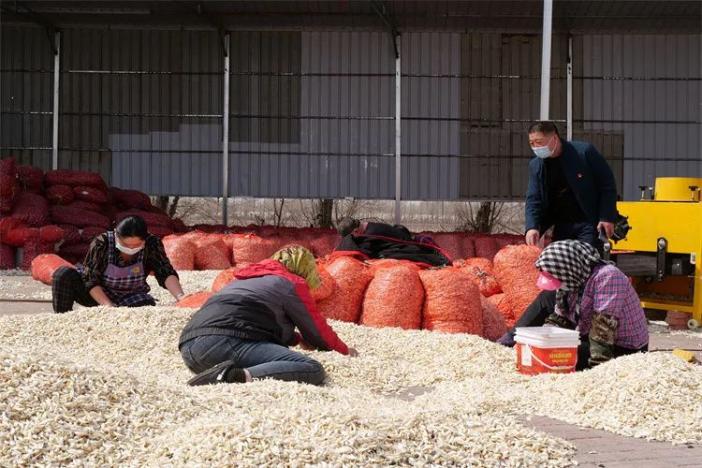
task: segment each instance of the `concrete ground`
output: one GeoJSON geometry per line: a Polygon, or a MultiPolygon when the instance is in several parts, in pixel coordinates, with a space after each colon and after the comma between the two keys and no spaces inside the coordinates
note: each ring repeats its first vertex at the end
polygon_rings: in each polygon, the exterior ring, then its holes
{"type": "Polygon", "coordinates": [[[580,467],[595,468],[623,468],[627,467],[640,468],[688,467],[702,467],[702,445],[679,445],[675,446],[666,442],[658,442],[622,436],[601,430],[583,428],[545,417],[533,417],[524,424],[542,432],[568,440],[577,447],[576,459],[580,467]]]}
{"type": "MultiPolygon", "coordinates": [[[[578,466],[600,468],[625,468],[702,467],[702,445],[684,445],[674,446],[670,443],[649,441],[617,435],[606,431],[583,428],[560,421],[544,417],[524,418],[524,424],[540,431],[568,440],[576,446],[578,466]]],[[[46,295],[37,294],[37,288],[44,288],[45,293],[48,288],[27,277],[12,277],[12,291],[0,287],[0,315],[33,314],[53,311],[49,299],[26,299],[46,295]],[[17,297],[24,297],[24,299],[11,300],[17,297]]],[[[664,326],[657,324],[651,326],[650,351],[666,352],[676,348],[686,349],[694,352],[698,361],[702,362],[702,332],[671,332],[664,326]]],[[[425,391],[420,387],[408,389],[408,395],[399,397],[409,401],[425,391]]],[[[0,276],[0,283],[8,277],[0,276]]]]}

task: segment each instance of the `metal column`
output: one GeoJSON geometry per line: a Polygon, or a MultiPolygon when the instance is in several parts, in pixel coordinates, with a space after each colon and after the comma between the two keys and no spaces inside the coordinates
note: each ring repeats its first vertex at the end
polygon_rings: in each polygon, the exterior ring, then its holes
{"type": "Polygon", "coordinates": [[[401,224],[401,205],[402,185],[401,162],[401,68],[399,36],[397,36],[397,52],[395,62],[395,152],[395,224],[401,224]]]}
{"type": "Polygon", "coordinates": [[[224,82],[223,103],[222,150],[222,224],[228,227],[228,209],[229,187],[229,118],[230,84],[230,34],[224,35],[224,82]]]}
{"type": "Polygon", "coordinates": [[[552,36],[552,18],[553,0],[544,0],[543,26],[542,43],[542,59],[541,82],[541,97],[540,120],[549,120],[550,83],[551,44],[552,36]]]}
{"type": "Polygon", "coordinates": [[[566,111],[567,129],[567,140],[571,142],[573,134],[573,66],[572,47],[573,41],[572,36],[568,36],[568,49],[567,72],[567,107],[566,111]]]}
{"type": "Polygon", "coordinates": [[[58,169],[58,151],[59,129],[59,96],[60,74],[60,32],[55,32],[54,39],[55,44],[54,63],[54,76],[53,99],[53,105],[52,140],[52,169],[54,170],[58,169]]]}

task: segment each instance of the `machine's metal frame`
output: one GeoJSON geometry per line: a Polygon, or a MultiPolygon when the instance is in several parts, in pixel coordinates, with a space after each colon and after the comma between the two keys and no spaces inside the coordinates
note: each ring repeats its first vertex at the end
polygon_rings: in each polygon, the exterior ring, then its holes
{"type": "MultiPolygon", "coordinates": [[[[702,256],[702,202],[700,202],[699,189],[702,185],[702,179],[684,178],[658,178],[651,198],[635,202],[618,202],[618,211],[627,218],[632,228],[624,239],[615,245],[612,255],[619,265],[626,255],[638,256],[642,259],[650,258],[652,271],[634,277],[635,286],[642,297],[642,308],[690,313],[689,328],[697,328],[702,322],[702,266],[698,261],[702,256]]],[[[642,198],[646,197],[646,190],[642,190],[642,198]]]]}

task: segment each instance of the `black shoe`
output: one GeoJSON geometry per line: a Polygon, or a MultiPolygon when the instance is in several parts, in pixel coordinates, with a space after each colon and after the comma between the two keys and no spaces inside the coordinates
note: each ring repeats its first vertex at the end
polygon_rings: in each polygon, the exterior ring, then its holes
{"type": "Polygon", "coordinates": [[[229,360],[218,364],[198,374],[188,381],[188,385],[193,386],[207,385],[223,383],[233,383],[238,382],[243,383],[247,380],[243,369],[235,367],[235,361],[229,360]]]}

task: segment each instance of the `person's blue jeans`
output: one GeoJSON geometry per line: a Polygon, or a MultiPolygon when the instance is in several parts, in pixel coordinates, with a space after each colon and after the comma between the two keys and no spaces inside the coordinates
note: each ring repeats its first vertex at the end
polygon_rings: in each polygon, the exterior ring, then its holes
{"type": "Polygon", "coordinates": [[[287,381],[294,381],[316,385],[322,384],[325,378],[325,372],[323,366],[315,360],[307,356],[271,342],[246,340],[234,337],[219,335],[207,335],[192,339],[183,344],[180,351],[187,367],[195,373],[200,373],[224,361],[233,360],[236,366],[247,370],[254,379],[270,378],[287,381]]]}

